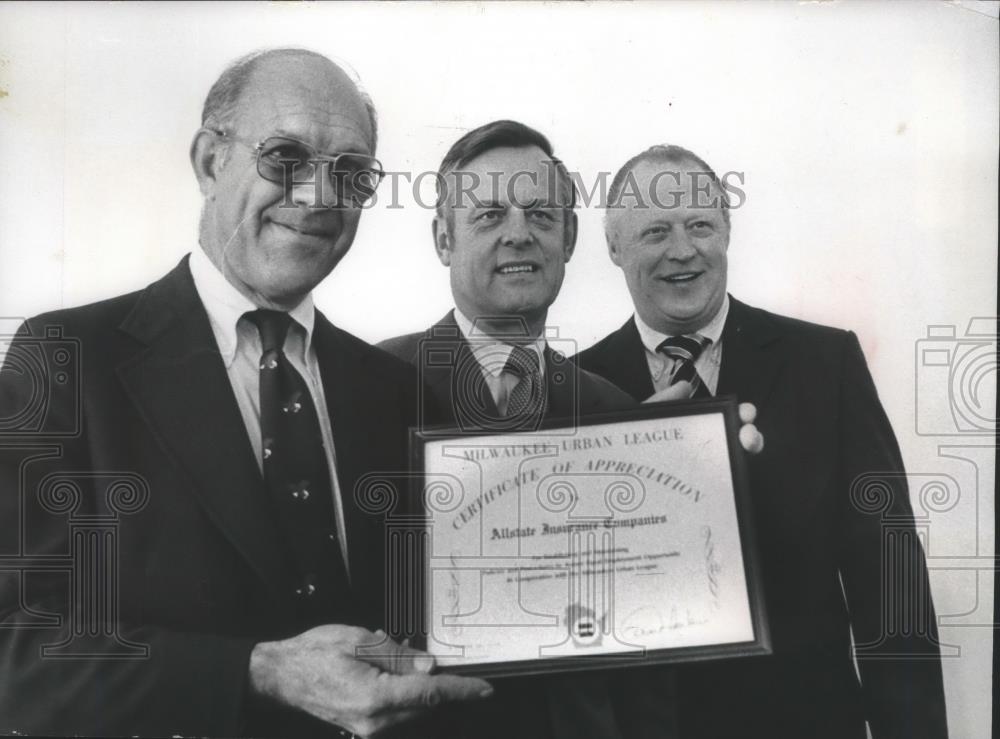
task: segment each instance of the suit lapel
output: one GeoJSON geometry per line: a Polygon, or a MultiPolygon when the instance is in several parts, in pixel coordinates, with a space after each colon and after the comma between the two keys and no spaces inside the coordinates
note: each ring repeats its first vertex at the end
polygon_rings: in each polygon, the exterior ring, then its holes
{"type": "Polygon", "coordinates": [[[379,387],[364,373],[364,358],[357,348],[340,337],[337,330],[321,313],[317,312],[314,333],[314,339],[334,440],[336,470],[344,514],[352,589],[376,577],[381,584],[383,575],[380,565],[382,550],[382,522],[361,509],[355,496],[354,485],[366,472],[380,472],[378,462],[372,456],[372,446],[396,431],[380,428],[369,405],[378,399],[379,387]]]}
{"type": "Polygon", "coordinates": [[[579,373],[584,370],[573,367],[564,355],[551,349],[547,344],[545,350],[545,377],[544,381],[547,400],[545,415],[552,418],[570,418],[575,419],[579,416],[581,405],[581,399],[579,393],[579,373]]]}
{"type": "Polygon", "coordinates": [[[642,401],[654,394],[654,388],[648,367],[645,350],[638,332],[634,318],[630,317],[621,328],[608,337],[605,355],[610,359],[601,368],[592,370],[609,380],[638,401],[642,401]]]}
{"type": "Polygon", "coordinates": [[[780,374],[785,355],[775,349],[775,344],[781,336],[767,314],[730,298],[730,309],[722,335],[722,360],[717,395],[735,394],[741,402],[754,402],[760,411],[766,402],[780,374]]]}
{"type": "Polygon", "coordinates": [[[463,422],[477,422],[483,419],[499,418],[499,414],[476,358],[454,319],[453,312],[449,311],[428,333],[426,349],[418,359],[423,366],[418,366],[422,379],[444,416],[442,423],[457,425],[463,422]]]}
{"type": "Polygon", "coordinates": [[[120,329],[145,343],[146,348],[116,368],[125,390],[160,443],[189,478],[192,492],[198,497],[209,516],[277,596],[282,591],[284,554],[271,507],[238,406],[204,308],[197,294],[186,260],[143,293],[120,329]]]}

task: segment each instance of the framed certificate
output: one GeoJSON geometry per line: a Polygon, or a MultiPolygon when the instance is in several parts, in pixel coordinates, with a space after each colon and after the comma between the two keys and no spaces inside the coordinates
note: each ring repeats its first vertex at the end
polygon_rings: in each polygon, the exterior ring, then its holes
{"type": "Polygon", "coordinates": [[[411,431],[412,453],[423,508],[415,519],[423,541],[410,573],[422,573],[418,601],[421,644],[445,671],[492,676],[696,660],[771,652],[758,574],[735,398],[644,405],[627,411],[546,422],[542,427],[519,433],[431,429],[411,431]]]}

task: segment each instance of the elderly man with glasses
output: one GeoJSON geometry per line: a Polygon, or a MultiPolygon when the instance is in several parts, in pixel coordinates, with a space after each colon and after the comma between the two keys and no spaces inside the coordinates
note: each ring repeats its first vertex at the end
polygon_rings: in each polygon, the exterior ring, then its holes
{"type": "MultiPolygon", "coordinates": [[[[276,49],[242,59],[225,71],[208,95],[190,157],[204,201],[198,247],[166,276],[139,292],[30,319],[10,348],[0,380],[0,418],[15,424],[43,390],[46,406],[42,425],[23,428],[0,457],[0,516],[3,550],[30,556],[24,571],[0,573],[0,731],[32,734],[342,736],[410,727],[434,705],[486,697],[492,690],[484,680],[430,674],[431,659],[380,632],[385,611],[383,523],[353,493],[358,480],[370,472],[406,469],[406,429],[416,421],[413,369],[333,326],[312,306],[311,290],[331,272],[352,244],[363,205],[381,177],[373,106],[341,69],[317,53],[276,49]],[[52,361],[74,368],[74,379],[40,387],[26,368],[36,348],[58,334],[80,350],[52,361]],[[117,553],[100,536],[79,547],[78,526],[115,525],[117,553]],[[71,552],[71,573],[40,563],[66,560],[71,552]]],[[[52,365],[51,377],[67,377],[67,371],[52,365]]]]}

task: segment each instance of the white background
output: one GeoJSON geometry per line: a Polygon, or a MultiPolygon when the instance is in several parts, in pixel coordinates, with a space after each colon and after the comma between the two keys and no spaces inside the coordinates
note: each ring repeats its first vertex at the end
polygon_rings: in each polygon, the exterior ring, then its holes
{"type": "MultiPolygon", "coordinates": [[[[929,325],[954,325],[960,337],[971,317],[997,315],[998,4],[994,3],[840,3],[503,4],[19,5],[0,5],[0,317],[23,316],[137,289],[167,271],[195,244],[199,199],[187,153],[206,91],[228,61],[253,49],[279,45],[306,46],[350,63],[375,101],[381,118],[380,156],[391,170],[433,171],[450,144],[468,129],[497,118],[521,119],[549,135],[560,157],[590,180],[653,143],[678,143],[702,155],[718,172],[744,171],[747,202],[733,214],[729,290],[742,300],[774,311],[857,331],[911,472],[953,475],[961,495],[953,508],[927,516],[932,585],[945,641],[961,650],[944,664],[952,737],[986,737],[989,731],[992,575],[973,558],[993,552],[993,467],[946,460],[938,446],[990,439],[917,435],[917,412],[942,412],[929,425],[947,430],[947,380],[925,374],[914,353],[929,325]]],[[[351,253],[316,293],[317,302],[333,321],[370,341],[427,327],[450,307],[447,273],[433,257],[429,212],[415,206],[404,188],[401,209],[367,212],[351,253]]],[[[624,281],[606,256],[598,209],[582,210],[580,241],[550,322],[582,348],[621,324],[631,311],[624,281]]],[[[992,408],[996,364],[979,389],[984,407],[992,408]]]]}

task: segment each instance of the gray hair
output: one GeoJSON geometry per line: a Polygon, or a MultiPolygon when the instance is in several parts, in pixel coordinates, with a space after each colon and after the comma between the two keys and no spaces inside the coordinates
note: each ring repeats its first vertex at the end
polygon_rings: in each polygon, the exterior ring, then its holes
{"type": "MultiPolygon", "coordinates": [[[[258,65],[269,59],[288,56],[306,56],[322,60],[341,68],[324,55],[304,48],[286,47],[254,51],[240,58],[228,65],[210,89],[203,106],[201,122],[202,127],[218,130],[225,130],[232,122],[245,89],[258,65]]],[[[377,113],[370,97],[362,88],[358,80],[349,74],[367,111],[372,134],[371,146],[373,154],[377,145],[377,113]]]]}

